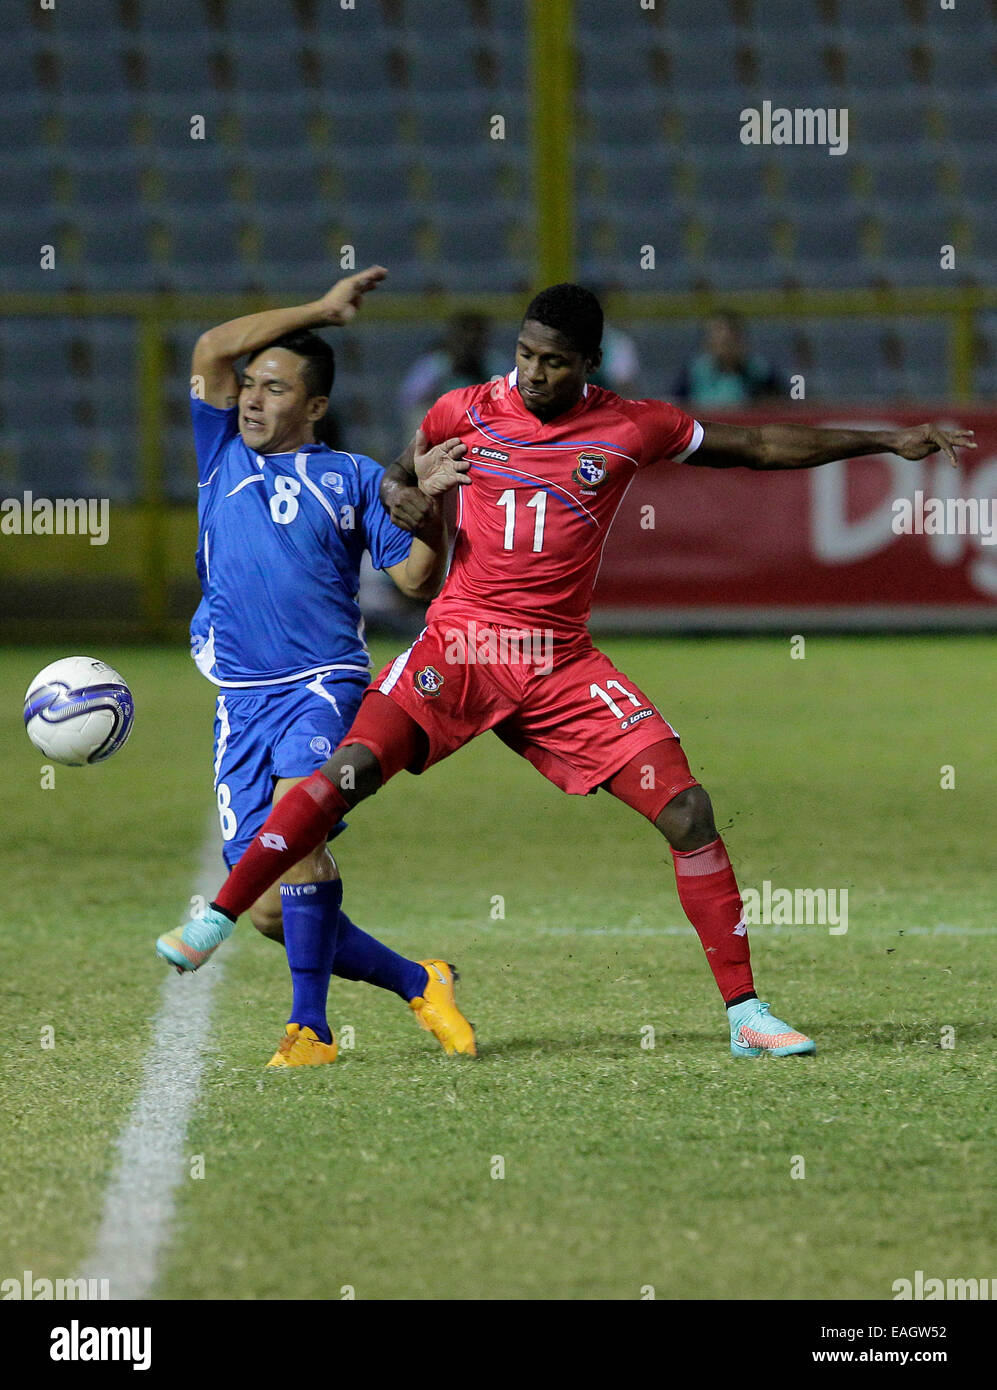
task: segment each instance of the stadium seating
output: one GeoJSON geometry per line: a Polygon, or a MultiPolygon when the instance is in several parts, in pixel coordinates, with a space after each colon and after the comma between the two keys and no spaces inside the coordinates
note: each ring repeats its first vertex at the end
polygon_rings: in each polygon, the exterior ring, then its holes
{"type": "MultiPolygon", "coordinates": [[[[38,15],[6,35],[0,106],[0,287],[15,290],[312,292],[334,274],[341,244],[390,265],[395,286],[466,291],[530,289],[535,271],[525,0],[367,0],[351,12],[325,0],[88,0],[38,15]],[[56,246],[56,268],[40,270],[41,246],[56,246]],[[492,139],[495,115],[504,117],[504,139],[492,139]]],[[[985,281],[997,268],[993,115],[997,98],[997,21],[989,3],[942,14],[932,5],[835,0],[660,0],[652,11],[620,0],[576,0],[578,129],[575,138],[578,273],[598,285],[647,290],[939,284],[939,246],[955,237],[959,272],[985,281]],[[768,99],[777,105],[848,107],[850,148],[844,159],[816,149],[741,144],[741,111],[768,99]],[[655,247],[654,272],[640,267],[644,245],[655,247]],[[895,54],[895,69],[884,83],[883,52],[895,54]]],[[[757,328],[772,355],[785,363],[804,339],[815,352],[815,391],[917,390],[934,378],[943,323],[921,336],[880,324],[870,338],[852,321],[795,332],[771,322],[757,328]],[[862,382],[855,365],[871,342],[882,365],[862,382]]],[[[393,437],[398,377],[427,334],[400,328],[384,330],[383,353],[350,351],[365,367],[343,374],[345,400],[372,419],[375,443],[393,437]]],[[[72,412],[73,458],[125,457],[131,407],[95,390],[82,398],[71,374],[53,398],[72,412]]],[[[13,321],[4,332],[0,390],[7,428],[22,437],[37,402],[19,387],[17,343],[48,342],[39,321],[13,321]]],[[[169,392],[177,439],[184,435],[186,342],[178,342],[169,392]]],[[[636,336],[691,350],[699,334],[693,325],[637,325],[636,336]]],[[[982,359],[977,382],[997,381],[994,353],[982,359]]],[[[75,333],[97,352],[101,332],[81,322],[75,333]]]]}

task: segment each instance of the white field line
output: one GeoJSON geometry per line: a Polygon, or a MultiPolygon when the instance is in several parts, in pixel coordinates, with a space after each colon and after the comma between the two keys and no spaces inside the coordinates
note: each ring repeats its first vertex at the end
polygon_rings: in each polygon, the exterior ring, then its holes
{"type": "MultiPolygon", "coordinates": [[[[538,935],[613,937],[696,937],[695,929],[690,925],[609,926],[583,927],[571,925],[518,925],[506,922],[498,923],[467,922],[459,924],[462,929],[475,928],[488,936],[525,938],[538,935]]],[[[929,936],[970,938],[997,934],[997,926],[970,927],[939,923],[934,926],[914,925],[900,929],[883,926],[872,927],[871,931],[880,936],[929,936]]],[[[781,933],[825,931],[826,925],[815,924],[749,924],[749,937],[781,933]]],[[[377,925],[376,932],[378,938],[411,934],[411,926],[399,927],[377,925]]],[[[850,927],[847,936],[864,935],[866,930],[850,927]]]]}
{"type": "MultiPolygon", "coordinates": [[[[95,1248],[82,1271],[83,1277],[108,1279],[111,1299],[148,1299],[157,1277],[160,1256],[168,1243],[175,1204],[175,1190],[187,1174],[189,1161],[184,1148],[189,1119],[196,1101],[209,1031],[214,992],[223,972],[226,946],[201,971],[181,977],[163,961],[162,999],[134,1106],[117,1144],[117,1160],[106,1195],[95,1248]]],[[[221,843],[213,817],[212,829],[203,846],[194,891],[208,897],[218,887],[221,843]]],[[[153,951],[154,928],[146,946],[153,951]]]]}
{"type": "MultiPolygon", "coordinates": [[[[696,936],[693,926],[663,926],[578,927],[570,926],[541,926],[531,929],[539,934],[563,936],[696,936]]],[[[886,927],[877,927],[872,929],[878,935],[971,937],[997,934],[997,926],[984,926],[976,928],[942,924],[931,927],[915,925],[901,929],[886,927]]],[[[819,923],[809,924],[749,924],[748,931],[749,936],[807,931],[822,931],[827,929],[819,923]]],[[[848,935],[861,934],[850,928],[848,935]]]]}

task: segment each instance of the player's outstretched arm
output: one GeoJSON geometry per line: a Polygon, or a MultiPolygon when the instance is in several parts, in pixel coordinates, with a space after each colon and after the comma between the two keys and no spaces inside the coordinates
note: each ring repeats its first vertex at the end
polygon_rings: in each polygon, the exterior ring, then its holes
{"type": "Polygon", "coordinates": [[[956,465],[956,448],[976,448],[972,430],[948,430],[935,423],[906,429],[885,431],[830,429],[791,424],[775,424],[753,427],[704,422],[702,446],[685,460],[690,465],[720,468],[742,466],[763,470],[809,468],[844,459],[875,454],[891,453],[917,461],[941,450],[956,465]]]}
{"type": "Polygon", "coordinates": [[[197,341],[192,358],[192,388],[207,404],[224,409],[236,405],[238,396],[238,383],[234,365],[239,358],[296,329],[345,325],[356,316],[365,294],[375,288],[388,274],[382,266],[372,266],[361,272],[342,279],[317,300],[284,309],[267,310],[235,319],[206,331],[197,341]]]}

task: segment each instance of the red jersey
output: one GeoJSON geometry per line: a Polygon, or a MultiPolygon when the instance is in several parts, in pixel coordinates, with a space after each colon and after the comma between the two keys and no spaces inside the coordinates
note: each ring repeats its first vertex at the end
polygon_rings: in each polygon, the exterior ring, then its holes
{"type": "Polygon", "coordinates": [[[590,384],[576,406],[546,423],[528,411],[518,392],[515,371],[500,381],[450,391],[433,404],[420,426],[431,445],[458,435],[467,447],[472,484],[459,487],[457,529],[450,571],[443,589],[428,611],[427,622],[473,617],[518,628],[551,629],[557,639],[572,639],[585,630],[601,556],[612,521],[637,470],[663,460],[682,460],[699,447],[703,430],[693,418],[673,405],[655,400],[629,400],[590,384]]]}

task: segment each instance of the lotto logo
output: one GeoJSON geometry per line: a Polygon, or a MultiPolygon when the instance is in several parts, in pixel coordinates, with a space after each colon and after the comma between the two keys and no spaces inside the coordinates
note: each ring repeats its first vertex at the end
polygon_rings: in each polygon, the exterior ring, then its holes
{"type": "Polygon", "coordinates": [[[287,844],[283,836],[270,832],[268,832],[260,835],[260,842],[265,848],[277,851],[283,851],[287,849],[287,844]]]}

